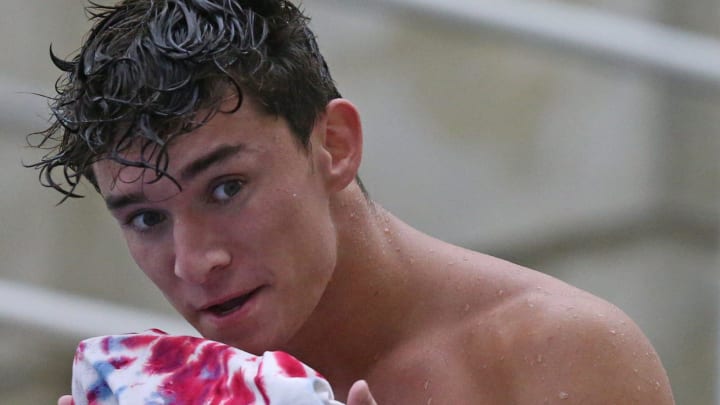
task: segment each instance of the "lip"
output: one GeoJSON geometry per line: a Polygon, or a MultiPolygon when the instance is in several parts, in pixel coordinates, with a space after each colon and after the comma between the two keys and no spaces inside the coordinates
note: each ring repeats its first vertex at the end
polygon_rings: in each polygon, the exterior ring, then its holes
{"type": "Polygon", "coordinates": [[[260,286],[245,292],[234,293],[207,304],[200,308],[199,312],[218,322],[230,317],[244,316],[248,312],[249,312],[259,293],[263,290],[264,286],[260,286]],[[223,306],[229,307],[223,311],[223,306]]]}

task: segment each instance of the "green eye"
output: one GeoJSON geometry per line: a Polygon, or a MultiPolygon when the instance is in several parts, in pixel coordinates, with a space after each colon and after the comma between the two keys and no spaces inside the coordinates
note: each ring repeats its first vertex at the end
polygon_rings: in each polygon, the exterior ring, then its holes
{"type": "Polygon", "coordinates": [[[243,186],[242,182],[238,180],[233,180],[222,183],[214,188],[212,194],[214,199],[218,201],[225,201],[231,199],[235,195],[240,192],[243,186]]]}

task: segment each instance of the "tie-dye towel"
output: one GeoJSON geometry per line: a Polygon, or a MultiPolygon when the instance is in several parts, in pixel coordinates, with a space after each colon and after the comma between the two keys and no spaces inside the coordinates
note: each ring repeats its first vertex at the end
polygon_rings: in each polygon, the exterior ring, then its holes
{"type": "Polygon", "coordinates": [[[76,352],[73,369],[72,393],[75,405],[253,405],[257,404],[282,405],[343,405],[333,399],[332,389],[327,381],[312,369],[284,352],[267,352],[262,356],[255,356],[224,344],[195,337],[169,335],[159,330],[151,330],[144,333],[95,337],[81,342],[76,352]]]}

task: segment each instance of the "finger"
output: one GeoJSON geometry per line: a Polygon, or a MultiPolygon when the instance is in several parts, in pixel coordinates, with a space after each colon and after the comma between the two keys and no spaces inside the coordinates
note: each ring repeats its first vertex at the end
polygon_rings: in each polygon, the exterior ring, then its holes
{"type": "Polygon", "coordinates": [[[350,389],[348,394],[348,398],[347,405],[377,405],[377,404],[372,395],[368,386],[367,382],[363,380],[359,380],[354,383],[350,389]]]}
{"type": "Polygon", "coordinates": [[[63,395],[65,396],[61,396],[58,400],[58,405],[73,405],[74,403],[72,397],[73,396],[67,395],[63,395]]]}

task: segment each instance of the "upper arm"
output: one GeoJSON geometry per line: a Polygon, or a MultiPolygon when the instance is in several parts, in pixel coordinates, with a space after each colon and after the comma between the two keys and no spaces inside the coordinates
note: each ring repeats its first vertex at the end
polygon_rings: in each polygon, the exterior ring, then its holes
{"type": "Polygon", "coordinates": [[[544,302],[540,300],[533,306],[528,305],[516,313],[518,319],[504,347],[508,361],[506,365],[513,402],[520,404],[551,403],[561,400],[563,404],[581,403],[586,404],[649,404],[656,405],[673,404],[672,394],[667,376],[653,347],[637,326],[619,309],[601,300],[590,297],[574,301],[550,299],[544,302]]]}

